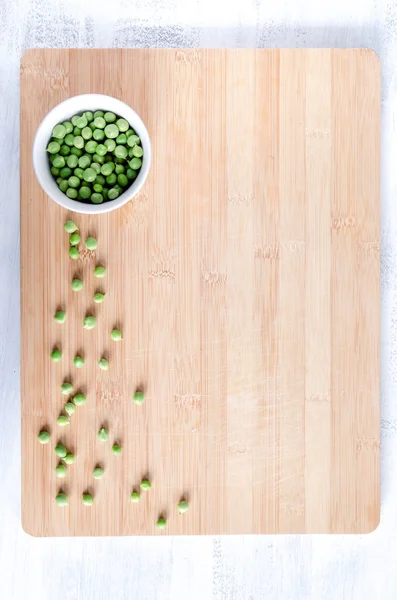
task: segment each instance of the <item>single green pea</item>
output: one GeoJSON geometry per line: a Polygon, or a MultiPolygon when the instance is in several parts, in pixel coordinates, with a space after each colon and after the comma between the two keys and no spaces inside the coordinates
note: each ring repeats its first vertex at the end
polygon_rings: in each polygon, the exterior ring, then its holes
{"type": "Polygon", "coordinates": [[[75,136],[81,136],[81,130],[78,126],[74,127],[73,134],[75,136]]]}
{"type": "Polygon", "coordinates": [[[86,316],[83,321],[83,328],[90,330],[96,327],[96,318],[93,316],[86,316]]]}
{"type": "Polygon", "coordinates": [[[101,175],[97,175],[95,182],[96,184],[100,184],[100,185],[104,186],[106,182],[105,178],[101,175]]]}
{"type": "Polygon", "coordinates": [[[128,168],[126,172],[128,179],[134,179],[136,178],[138,174],[137,171],[130,168],[128,168]]]}
{"type": "Polygon", "coordinates": [[[82,129],[86,127],[88,123],[86,116],[83,113],[83,116],[80,116],[76,121],[76,126],[82,129]]]}
{"type": "Polygon", "coordinates": [[[141,158],[135,157],[130,160],[129,165],[131,168],[132,169],[137,170],[141,168],[142,162],[141,158]]]}
{"type": "Polygon", "coordinates": [[[74,414],[76,409],[75,406],[72,402],[67,402],[64,407],[65,412],[70,416],[74,414]]]}
{"type": "Polygon", "coordinates": [[[67,395],[71,394],[73,390],[73,387],[71,383],[69,382],[64,382],[61,386],[61,390],[62,394],[67,395]]]}
{"type": "Polygon", "coordinates": [[[110,124],[106,126],[104,132],[106,136],[106,138],[111,139],[116,139],[119,134],[119,130],[116,124],[110,124]]]}
{"type": "Polygon", "coordinates": [[[101,358],[98,363],[99,368],[103,370],[108,370],[109,366],[109,362],[105,358],[101,358]]]}
{"type": "Polygon", "coordinates": [[[106,182],[109,186],[113,186],[115,185],[117,181],[117,177],[115,173],[112,173],[106,177],[106,182]]]}
{"type": "Polygon", "coordinates": [[[82,179],[83,181],[84,171],[82,168],[78,167],[74,169],[74,175],[79,178],[80,182],[82,179]]]}
{"type": "Polygon", "coordinates": [[[70,121],[66,121],[61,124],[65,127],[66,133],[67,134],[71,133],[73,130],[73,125],[70,121]]]}
{"type": "Polygon", "coordinates": [[[128,152],[125,146],[121,145],[117,145],[114,151],[114,153],[117,158],[121,158],[123,159],[127,158],[128,154],[128,152]]]}
{"type": "Polygon", "coordinates": [[[49,143],[47,147],[47,152],[49,152],[51,154],[57,154],[60,150],[60,144],[57,142],[52,141],[52,142],[49,143]]]}
{"type": "MultiPolygon", "coordinates": [[[[77,167],[78,163],[78,157],[74,155],[69,155],[66,160],[66,163],[69,168],[74,169],[77,167]]],[[[74,187],[76,186],[72,186],[70,187],[74,187]]]]}
{"type": "Polygon", "coordinates": [[[83,113],[86,118],[88,123],[92,122],[94,120],[94,116],[92,112],[91,111],[87,111],[83,113]]]}
{"type": "Polygon", "coordinates": [[[64,125],[60,124],[59,124],[55,126],[52,132],[52,137],[60,138],[64,138],[66,134],[66,129],[64,125]]]}
{"type": "Polygon", "coordinates": [[[143,479],[140,484],[140,488],[144,491],[146,491],[150,490],[152,486],[148,479],[143,479]]]}
{"type": "Polygon", "coordinates": [[[136,503],[140,502],[141,497],[139,492],[133,491],[132,493],[131,491],[130,498],[131,502],[136,503]]]}
{"type": "Polygon", "coordinates": [[[119,145],[123,145],[127,143],[127,139],[126,134],[122,133],[123,134],[119,134],[116,139],[116,144],[119,145]]]}
{"type": "MultiPolygon", "coordinates": [[[[56,182],[58,185],[63,181],[62,177],[58,176],[56,180],[56,182]]],[[[59,171],[58,169],[52,168],[51,171],[54,169],[54,170],[59,171]]],[[[53,172],[52,174],[54,174],[53,172]]]]}
{"type": "Polygon", "coordinates": [[[101,204],[103,201],[103,195],[100,193],[96,193],[96,192],[91,195],[91,199],[92,203],[97,204],[101,204]]]}
{"type": "Polygon", "coordinates": [[[130,136],[135,134],[135,131],[131,128],[129,128],[126,132],[125,134],[127,138],[127,140],[130,136]]]}
{"type": "Polygon", "coordinates": [[[71,118],[71,122],[74,128],[77,124],[77,121],[79,117],[79,115],[75,115],[71,118]]]}
{"type": "Polygon", "coordinates": [[[131,147],[131,148],[140,143],[140,138],[136,135],[132,135],[128,137],[127,142],[128,146],[131,147]]]}
{"type": "Polygon", "coordinates": [[[102,129],[95,129],[93,132],[93,137],[96,141],[100,141],[104,140],[105,136],[104,130],[102,129]]]}
{"type": "Polygon", "coordinates": [[[161,517],[157,520],[156,525],[159,529],[164,529],[166,527],[167,523],[166,519],[162,517],[161,517]]]}
{"type": "Polygon", "coordinates": [[[129,128],[129,124],[125,119],[121,118],[119,118],[116,122],[116,124],[120,132],[126,132],[129,128]]]}
{"type": "Polygon", "coordinates": [[[75,146],[74,145],[74,135],[71,133],[70,133],[66,135],[63,141],[65,142],[63,143],[69,147],[75,146]]]}
{"type": "Polygon", "coordinates": [[[94,192],[99,193],[101,193],[103,190],[103,186],[99,184],[94,184],[93,187],[94,192]]]}
{"type": "Polygon", "coordinates": [[[62,356],[62,354],[60,350],[58,349],[54,349],[50,356],[52,361],[54,362],[58,362],[61,360],[62,356]]]}
{"type": "Polygon", "coordinates": [[[96,303],[101,303],[103,302],[105,298],[105,294],[98,292],[94,294],[93,301],[96,303]]]}
{"type": "Polygon", "coordinates": [[[98,466],[94,468],[93,473],[93,477],[96,479],[100,479],[102,478],[104,473],[104,469],[98,466]]]}
{"type": "Polygon", "coordinates": [[[114,169],[114,165],[115,166],[113,162],[107,162],[101,166],[101,174],[106,177],[110,175],[114,169]]]}
{"type": "Polygon", "coordinates": [[[64,179],[66,180],[67,179],[72,175],[72,170],[68,167],[63,167],[60,171],[60,176],[64,179]]]}
{"type": "Polygon", "coordinates": [[[115,188],[111,188],[108,192],[108,196],[109,200],[115,200],[119,195],[119,191],[115,188]]]}
{"type": "Polygon", "coordinates": [[[90,168],[94,169],[94,170],[96,173],[96,175],[100,174],[101,170],[101,165],[97,163],[93,162],[92,162],[90,166],[90,168]]]}
{"type": "Polygon", "coordinates": [[[71,199],[76,199],[78,195],[77,189],[69,187],[66,192],[66,195],[71,199]]]}
{"type": "Polygon", "coordinates": [[[97,145],[98,145],[97,141],[91,140],[85,144],[85,149],[86,153],[90,154],[94,154],[96,151],[97,145]]]}
{"type": "Polygon", "coordinates": [[[135,145],[132,149],[132,155],[139,158],[143,156],[143,150],[141,146],[135,145]]]}
{"type": "Polygon", "coordinates": [[[62,458],[65,464],[70,465],[74,463],[75,461],[75,456],[72,454],[68,453],[67,455],[62,458]]]}
{"type": "Polygon", "coordinates": [[[72,147],[70,151],[70,153],[76,155],[77,157],[81,157],[83,154],[83,150],[79,148],[73,147],[72,147]]]}
{"type": "Polygon", "coordinates": [[[94,118],[99,117],[103,117],[104,115],[104,111],[98,110],[94,112],[94,118]]]}
{"type": "Polygon", "coordinates": [[[106,122],[104,118],[102,117],[96,117],[94,120],[94,122],[95,126],[99,129],[104,129],[106,126],[106,122]]]}
{"type": "Polygon", "coordinates": [[[92,131],[96,130],[96,125],[95,127],[94,121],[93,121],[89,123],[89,126],[92,131]]]}
{"type": "Polygon", "coordinates": [[[178,504],[178,510],[180,514],[182,514],[186,512],[189,508],[189,502],[185,500],[181,500],[178,504]]]}
{"type": "Polygon", "coordinates": [[[86,401],[86,396],[80,392],[73,397],[73,401],[76,406],[80,406],[84,404],[86,401]]]}
{"type": "Polygon", "coordinates": [[[71,259],[75,260],[79,258],[79,252],[77,248],[75,247],[71,247],[69,250],[69,255],[71,259]]]}
{"type": "Polygon", "coordinates": [[[68,184],[67,180],[62,180],[59,185],[59,189],[64,193],[66,192],[68,188],[68,184]]]}
{"type": "Polygon", "coordinates": [[[66,469],[65,465],[61,464],[58,464],[55,470],[56,471],[56,475],[58,478],[62,478],[66,477],[67,473],[67,469],[66,469]]]}
{"type": "MultiPolygon", "coordinates": [[[[116,146],[116,143],[114,139],[106,139],[104,142],[105,147],[106,147],[108,152],[113,152],[116,146]]],[[[106,133],[106,130],[105,131],[106,133]]]]}
{"type": "Polygon", "coordinates": [[[59,153],[60,155],[65,156],[69,155],[71,150],[70,149],[67,145],[63,144],[60,148],[59,153]]]}
{"type": "Polygon", "coordinates": [[[119,184],[119,185],[124,187],[128,185],[128,180],[127,176],[121,173],[121,174],[118,175],[117,180],[119,184]]]}
{"type": "Polygon", "coordinates": [[[55,453],[61,458],[62,458],[66,457],[67,453],[67,449],[66,448],[63,444],[60,443],[56,445],[55,449],[55,453]]]}
{"type": "Polygon", "coordinates": [[[84,180],[87,182],[92,182],[95,180],[96,176],[96,171],[90,167],[84,170],[84,180]]]}
{"type": "Polygon", "coordinates": [[[49,442],[50,438],[50,433],[45,430],[41,430],[38,435],[38,441],[42,444],[46,444],[49,442]]]}
{"type": "Polygon", "coordinates": [[[102,278],[105,277],[106,273],[106,271],[105,267],[101,266],[97,266],[94,270],[94,276],[98,278],[102,278]]]}
{"type": "Polygon", "coordinates": [[[83,493],[82,496],[82,501],[83,505],[88,506],[92,506],[94,501],[92,495],[88,493],[83,493]]]}
{"type": "Polygon", "coordinates": [[[114,341],[118,341],[122,340],[122,335],[121,331],[117,329],[113,329],[111,332],[111,339],[114,341]]]}
{"type": "Polygon", "coordinates": [[[81,149],[83,148],[85,143],[84,138],[80,135],[76,135],[73,141],[74,146],[79,149],[81,149]]]}
{"type": "Polygon", "coordinates": [[[65,426],[69,425],[70,423],[69,418],[64,415],[59,415],[57,419],[57,424],[62,427],[65,426]]]}
{"type": "Polygon", "coordinates": [[[116,121],[116,115],[112,112],[108,112],[110,111],[104,113],[106,114],[103,115],[106,122],[108,123],[112,123],[116,121]]]}
{"type": "Polygon", "coordinates": [[[98,145],[96,148],[96,154],[100,156],[105,156],[107,152],[108,151],[106,146],[103,144],[98,144],[98,145]]]}
{"type": "Polygon", "coordinates": [[[54,320],[58,323],[62,324],[65,322],[66,318],[66,313],[63,311],[57,311],[54,316],[54,320]]]}
{"type": "Polygon", "coordinates": [[[102,194],[105,200],[109,199],[108,198],[108,192],[107,188],[104,188],[102,192],[102,194]]]}
{"type": "Polygon", "coordinates": [[[117,455],[121,455],[122,451],[122,449],[120,445],[116,443],[114,443],[112,447],[112,450],[113,454],[117,455]]]}
{"type": "Polygon", "coordinates": [[[98,439],[103,442],[108,440],[109,434],[107,430],[105,428],[101,428],[98,432],[98,439]]]}
{"type": "Polygon", "coordinates": [[[78,159],[78,163],[80,168],[85,169],[91,164],[91,159],[89,155],[85,154],[78,159]]]}
{"type": "Polygon", "coordinates": [[[61,507],[65,507],[69,504],[67,495],[65,493],[61,492],[56,496],[56,502],[57,506],[61,507]]]}
{"type": "Polygon", "coordinates": [[[74,364],[76,368],[81,368],[83,367],[85,363],[84,358],[78,355],[74,358],[74,364]]]}
{"type": "Polygon", "coordinates": [[[83,282],[79,279],[73,279],[71,283],[71,287],[73,291],[80,291],[83,287],[83,282]]]}
{"type": "Polygon", "coordinates": [[[97,241],[96,239],[92,237],[88,237],[85,241],[85,245],[87,249],[91,250],[95,250],[97,247],[97,241]]]}
{"type": "Polygon", "coordinates": [[[134,403],[138,405],[142,405],[144,401],[144,393],[141,391],[135,391],[133,399],[134,403]]]}
{"type": "Polygon", "coordinates": [[[53,167],[60,169],[62,169],[65,165],[65,158],[62,156],[57,154],[57,155],[54,156],[51,162],[52,162],[53,167]]]}
{"type": "Polygon", "coordinates": [[[95,162],[101,165],[104,164],[105,160],[105,156],[101,156],[96,153],[92,156],[94,162],[95,162]]]}
{"type": "MultiPolygon", "coordinates": [[[[70,246],[75,246],[79,244],[81,240],[81,236],[77,233],[72,233],[69,240],[70,246]]],[[[70,183],[70,180],[69,181],[70,183]]]]}
{"type": "Polygon", "coordinates": [[[126,173],[125,172],[125,166],[120,164],[116,164],[115,167],[115,174],[117,175],[126,173]]]}
{"type": "Polygon", "coordinates": [[[79,191],[80,195],[82,199],[89,199],[92,193],[90,188],[86,186],[82,186],[79,191]]]}

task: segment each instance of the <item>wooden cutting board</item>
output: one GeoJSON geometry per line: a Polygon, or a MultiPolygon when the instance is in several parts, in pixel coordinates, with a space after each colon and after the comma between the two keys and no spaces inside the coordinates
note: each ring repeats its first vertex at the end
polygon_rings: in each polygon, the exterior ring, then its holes
{"type": "Polygon", "coordinates": [[[263,533],[360,533],[372,531],[379,523],[379,361],[380,65],[377,56],[369,50],[50,50],[29,50],[21,61],[21,108],[22,518],[25,531],[37,536],[263,533]],[[114,95],[133,107],[146,123],[153,142],[153,167],[142,192],[122,209],[99,217],[71,214],[52,202],[40,188],[32,169],[31,148],[36,129],[47,112],[67,97],[92,92],[114,95]],[[87,405],[78,409],[66,431],[55,424],[65,401],[59,390],[64,377],[87,394],[87,405]],[[98,237],[98,252],[83,251],[78,263],[68,259],[68,237],[62,223],[72,217],[85,235],[98,237]],[[56,480],[54,446],[60,440],[78,455],[65,480],[56,480]],[[99,285],[107,294],[104,304],[95,306],[91,299],[97,287],[92,272],[97,261],[106,264],[109,274],[99,285]],[[154,485],[138,505],[130,503],[129,494],[147,474],[154,485]],[[81,323],[87,311],[95,311],[99,324],[94,331],[84,331],[81,323]],[[58,509],[53,498],[61,488],[69,494],[69,508],[58,509]],[[42,426],[51,428],[51,444],[42,447],[36,437],[42,426]],[[133,391],[140,385],[145,389],[145,403],[140,408],[132,403],[133,391]],[[63,350],[63,362],[53,365],[48,357],[55,343],[63,350]],[[83,507],[79,497],[88,488],[96,497],[92,508],[83,507]],[[124,331],[123,343],[112,343],[109,334],[115,323],[124,331]],[[82,293],[71,292],[70,281],[76,273],[85,281],[82,293]],[[190,499],[190,511],[180,517],[175,506],[182,497],[190,499]],[[65,307],[68,319],[63,327],[52,319],[58,307],[65,307]],[[97,440],[97,430],[106,423],[111,439],[106,445],[97,440]],[[96,363],[104,351],[110,358],[109,372],[99,371],[96,363]],[[72,360],[77,351],[85,355],[86,367],[75,370],[72,360]],[[95,482],[91,472],[98,462],[105,467],[104,479],[95,482]],[[119,440],[124,448],[121,458],[111,454],[112,440],[119,440]],[[163,532],[154,527],[159,514],[165,514],[169,524],[163,532]]]}

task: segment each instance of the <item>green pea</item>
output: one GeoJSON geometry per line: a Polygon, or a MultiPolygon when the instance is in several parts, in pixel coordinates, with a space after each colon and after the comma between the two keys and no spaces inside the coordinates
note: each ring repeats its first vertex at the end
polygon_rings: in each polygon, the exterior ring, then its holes
{"type": "Polygon", "coordinates": [[[54,349],[50,356],[52,361],[55,362],[59,362],[61,359],[62,358],[62,354],[60,350],[56,349],[54,349]]]}
{"type": "MultiPolygon", "coordinates": [[[[106,139],[104,142],[105,147],[106,147],[108,152],[113,152],[116,146],[116,141],[115,143],[114,139],[106,139]]],[[[106,133],[106,130],[105,131],[106,133]]]]}
{"type": "Polygon", "coordinates": [[[84,170],[79,167],[78,167],[74,169],[74,175],[79,178],[80,181],[83,180],[84,170]]]}
{"type": "Polygon", "coordinates": [[[93,316],[88,316],[84,318],[83,323],[83,328],[87,329],[88,330],[92,330],[96,325],[96,318],[93,316]]]}
{"type": "Polygon", "coordinates": [[[108,192],[108,196],[109,200],[113,200],[117,198],[119,195],[119,191],[115,188],[111,188],[108,192]]]}
{"type": "Polygon", "coordinates": [[[62,180],[59,185],[59,189],[64,193],[67,191],[68,187],[68,182],[66,180],[62,180]]]}
{"type": "Polygon", "coordinates": [[[109,199],[108,198],[108,192],[107,188],[104,188],[102,192],[102,194],[105,200],[109,199]]]}
{"type": "Polygon", "coordinates": [[[92,194],[91,199],[92,203],[97,204],[99,204],[103,202],[103,195],[100,193],[96,193],[96,192],[92,194]]]}
{"type": "MultiPolygon", "coordinates": [[[[56,179],[56,183],[59,185],[63,180],[62,177],[58,176],[56,179]]],[[[53,168],[53,169],[58,171],[57,169],[53,168]]],[[[52,172],[52,169],[51,170],[52,172]]]]}
{"type": "Polygon", "coordinates": [[[104,140],[105,136],[105,133],[103,129],[95,129],[93,132],[93,137],[96,141],[100,141],[104,140]]]}
{"type": "Polygon", "coordinates": [[[94,468],[93,473],[93,477],[96,479],[100,479],[102,478],[104,473],[104,469],[98,466],[94,468]]]}
{"type": "Polygon", "coordinates": [[[73,387],[71,383],[69,382],[64,382],[61,386],[61,390],[62,394],[67,395],[71,394],[73,390],[73,387]]]}
{"type": "Polygon", "coordinates": [[[104,358],[101,358],[98,363],[99,368],[103,370],[108,370],[109,366],[109,365],[108,361],[104,358]]]}
{"type": "Polygon", "coordinates": [[[76,126],[82,129],[86,127],[88,123],[86,116],[83,113],[83,116],[80,116],[76,121],[76,126]]]}
{"type": "Polygon", "coordinates": [[[121,331],[117,329],[113,329],[111,332],[111,339],[114,341],[118,341],[122,340],[122,335],[121,331]]]}
{"type": "Polygon", "coordinates": [[[70,121],[66,121],[61,124],[65,127],[66,133],[67,134],[71,133],[73,130],[73,125],[70,121]]]}
{"type": "Polygon", "coordinates": [[[93,299],[95,303],[101,303],[103,302],[105,298],[105,294],[98,292],[96,294],[95,292],[93,299]]]}
{"type": "Polygon", "coordinates": [[[106,273],[106,271],[105,267],[101,266],[97,266],[94,270],[94,276],[98,278],[102,278],[105,277],[106,273]]]}
{"type": "Polygon", "coordinates": [[[116,115],[112,112],[105,112],[104,117],[105,121],[108,123],[112,123],[116,121],[116,115]]]}
{"type": "Polygon", "coordinates": [[[99,117],[103,117],[104,115],[104,111],[98,110],[94,112],[94,118],[99,117]]]}
{"type": "Polygon", "coordinates": [[[41,430],[39,434],[38,435],[38,441],[42,444],[46,444],[49,442],[50,438],[50,434],[45,430],[41,430]]]}
{"type": "Polygon", "coordinates": [[[136,157],[133,157],[129,163],[130,168],[136,170],[140,169],[141,165],[142,165],[142,161],[140,158],[136,157]]]}
{"type": "Polygon", "coordinates": [[[66,160],[66,163],[69,168],[74,169],[77,167],[78,163],[78,157],[72,154],[68,156],[66,160]]]}
{"type": "Polygon", "coordinates": [[[76,409],[75,406],[72,402],[67,402],[64,407],[65,412],[70,416],[74,414],[76,409]]]}
{"type": "Polygon", "coordinates": [[[80,135],[76,135],[76,136],[73,141],[74,146],[79,149],[81,149],[83,148],[85,143],[84,138],[80,135]]]}
{"type": "Polygon", "coordinates": [[[89,123],[89,126],[92,131],[93,131],[97,128],[96,127],[93,121],[89,123]]]}
{"type": "Polygon", "coordinates": [[[59,155],[55,155],[52,160],[52,163],[53,167],[60,169],[62,169],[65,165],[65,159],[64,157],[59,155]]]}
{"type": "Polygon", "coordinates": [[[84,506],[92,506],[94,501],[92,495],[88,493],[83,493],[82,496],[82,502],[84,506]]]}
{"type": "Polygon", "coordinates": [[[69,257],[74,260],[78,259],[79,257],[79,252],[77,248],[75,247],[71,247],[69,250],[69,257]]]}
{"type": "Polygon", "coordinates": [[[124,174],[125,172],[125,166],[120,164],[116,164],[115,167],[115,174],[119,175],[120,174],[124,174]]]}
{"type": "Polygon", "coordinates": [[[130,168],[128,168],[126,172],[128,179],[135,179],[137,176],[137,171],[130,168]]]}
{"type": "Polygon", "coordinates": [[[118,135],[116,139],[116,143],[119,145],[122,145],[127,143],[127,139],[126,134],[122,133],[123,134],[118,135]]]}
{"type": "Polygon", "coordinates": [[[108,440],[109,435],[107,430],[105,428],[101,428],[98,432],[98,439],[103,442],[108,440]]]}
{"type": "Polygon", "coordinates": [[[101,166],[101,174],[106,177],[107,176],[109,176],[113,171],[115,166],[113,162],[107,162],[101,166]]]}
{"type": "Polygon", "coordinates": [[[74,144],[74,135],[71,133],[68,133],[64,139],[64,144],[68,146],[68,147],[72,147],[74,144]]]}
{"type": "Polygon", "coordinates": [[[80,195],[82,199],[89,199],[92,193],[90,188],[86,186],[82,186],[79,191],[80,195]]]}
{"type": "Polygon", "coordinates": [[[79,117],[79,115],[75,115],[71,118],[71,122],[74,127],[77,125],[77,121],[79,117]]]}
{"type": "Polygon", "coordinates": [[[81,356],[77,355],[74,359],[74,364],[76,368],[81,368],[84,366],[85,362],[84,360],[81,356]]]}
{"type": "Polygon", "coordinates": [[[132,149],[132,155],[139,158],[143,156],[143,150],[141,146],[135,145],[132,149]]]}
{"type": "Polygon", "coordinates": [[[112,173],[106,177],[106,181],[109,186],[110,186],[114,185],[117,181],[117,177],[115,173],[112,173]]]}
{"type": "Polygon", "coordinates": [[[69,240],[71,246],[75,246],[79,244],[81,240],[81,236],[77,233],[72,233],[69,240]]]}
{"type": "Polygon", "coordinates": [[[96,171],[90,167],[84,170],[84,180],[87,182],[92,182],[95,180],[96,176],[96,171]]]}
{"type": "Polygon", "coordinates": [[[68,453],[67,455],[62,458],[65,464],[70,465],[74,463],[75,461],[75,456],[72,454],[68,453]]]}
{"type": "Polygon", "coordinates": [[[59,153],[60,155],[65,156],[69,155],[71,150],[70,149],[67,145],[63,144],[60,148],[59,153]]]}
{"type": "Polygon", "coordinates": [[[156,525],[159,529],[164,529],[166,526],[167,522],[165,518],[161,517],[157,520],[156,525]]]}
{"type": "Polygon", "coordinates": [[[97,241],[96,239],[92,237],[88,237],[85,241],[85,245],[87,249],[91,250],[95,250],[97,247],[97,241]]]}
{"type": "Polygon", "coordinates": [[[91,159],[89,155],[85,154],[78,159],[78,163],[80,168],[85,169],[90,166],[91,162],[91,159]]]}
{"type": "Polygon", "coordinates": [[[63,311],[57,311],[54,316],[54,320],[58,323],[62,324],[65,322],[66,318],[66,313],[63,311]]]}
{"type": "Polygon", "coordinates": [[[97,151],[96,150],[98,143],[92,139],[85,144],[85,151],[89,154],[93,154],[97,151]]]}
{"type": "Polygon", "coordinates": [[[104,118],[102,117],[96,117],[94,120],[94,122],[95,126],[99,129],[104,129],[106,126],[106,122],[104,118]]]}
{"type": "Polygon", "coordinates": [[[55,126],[52,132],[52,137],[60,138],[64,138],[66,134],[66,129],[64,125],[60,124],[59,124],[55,126]]]}
{"type": "Polygon", "coordinates": [[[70,153],[76,155],[77,157],[81,157],[83,154],[83,150],[79,148],[73,147],[72,147],[70,151],[70,153]]]}
{"type": "Polygon", "coordinates": [[[60,148],[60,144],[57,142],[52,141],[52,142],[49,143],[47,147],[47,152],[49,152],[51,154],[56,154],[59,152],[60,148]]]}
{"type": "Polygon", "coordinates": [[[57,421],[58,425],[63,427],[70,424],[69,419],[64,415],[60,415],[59,417],[58,415],[57,421]]]}
{"type": "Polygon", "coordinates": [[[90,168],[94,170],[96,173],[96,175],[100,174],[101,170],[101,165],[97,164],[99,163],[92,162],[90,166],[90,168]]]}
{"type": "Polygon", "coordinates": [[[67,495],[65,493],[61,492],[59,492],[55,499],[57,506],[61,507],[65,507],[69,504],[67,495]]]}
{"type": "Polygon", "coordinates": [[[129,124],[125,119],[121,118],[119,118],[116,122],[116,124],[120,132],[126,132],[129,128],[129,124]]]}
{"type": "Polygon", "coordinates": [[[93,187],[94,192],[98,193],[100,194],[103,190],[103,186],[99,184],[94,184],[93,187]]]}
{"type": "Polygon", "coordinates": [[[140,138],[136,135],[132,135],[128,137],[127,142],[128,146],[132,148],[135,145],[140,143],[140,138]]]}
{"type": "Polygon", "coordinates": [[[92,112],[91,111],[87,111],[83,113],[86,118],[88,123],[92,122],[94,120],[94,116],[92,112]]]}
{"type": "Polygon", "coordinates": [[[150,490],[152,486],[148,479],[143,479],[140,484],[140,488],[144,491],[146,491],[150,490]]]}
{"type": "Polygon", "coordinates": [[[77,190],[75,188],[71,188],[69,187],[66,192],[66,195],[71,199],[76,199],[78,194],[77,190]]]}
{"type": "Polygon", "coordinates": [[[125,146],[119,145],[115,147],[114,153],[117,158],[121,158],[123,159],[127,158],[128,154],[128,152],[125,146]]]}
{"type": "Polygon", "coordinates": [[[76,126],[73,131],[74,136],[81,136],[81,130],[80,128],[76,126]]]}
{"type": "Polygon", "coordinates": [[[83,287],[83,283],[79,278],[78,280],[77,278],[72,280],[71,285],[72,290],[77,292],[81,290],[83,287]]]}
{"type": "Polygon", "coordinates": [[[93,156],[93,161],[101,165],[104,164],[105,160],[105,157],[103,156],[101,156],[96,153],[93,156]]]}
{"type": "Polygon", "coordinates": [[[122,451],[122,449],[120,445],[116,443],[114,443],[112,447],[112,450],[113,454],[117,455],[121,455],[122,451]]]}
{"type": "Polygon", "coordinates": [[[138,405],[142,405],[144,401],[144,393],[141,391],[135,391],[133,399],[134,403],[138,405]]]}
{"type": "Polygon", "coordinates": [[[60,443],[56,445],[55,449],[55,453],[61,458],[62,458],[66,457],[67,453],[67,449],[66,448],[63,444],[60,443]]]}
{"type": "Polygon", "coordinates": [[[69,167],[65,167],[60,170],[60,175],[63,179],[67,179],[72,175],[72,171],[69,167]]]}
{"type": "Polygon", "coordinates": [[[124,187],[128,185],[128,180],[127,176],[123,174],[119,174],[117,178],[118,184],[124,187]]]}
{"type": "Polygon", "coordinates": [[[76,406],[80,406],[84,404],[86,401],[86,396],[80,392],[73,397],[73,401],[76,406]]]}
{"type": "Polygon", "coordinates": [[[98,144],[97,148],[96,149],[96,154],[98,154],[100,156],[105,156],[108,150],[107,151],[107,147],[103,144],[98,144]]]}
{"type": "Polygon", "coordinates": [[[62,478],[66,477],[67,473],[67,469],[66,469],[65,465],[61,464],[58,464],[55,470],[56,471],[56,475],[58,478],[62,478]]]}
{"type": "Polygon", "coordinates": [[[106,126],[104,131],[107,139],[116,139],[119,134],[119,130],[116,124],[110,124],[106,126]]]}
{"type": "Polygon", "coordinates": [[[178,510],[180,514],[182,514],[186,512],[189,508],[189,502],[185,500],[181,500],[178,504],[178,510]]]}
{"type": "Polygon", "coordinates": [[[138,503],[140,501],[141,497],[139,493],[140,492],[133,491],[130,495],[131,502],[136,503],[138,503]]]}
{"type": "Polygon", "coordinates": [[[130,136],[135,134],[135,131],[131,128],[129,128],[126,132],[125,134],[127,138],[127,140],[130,136]]]}

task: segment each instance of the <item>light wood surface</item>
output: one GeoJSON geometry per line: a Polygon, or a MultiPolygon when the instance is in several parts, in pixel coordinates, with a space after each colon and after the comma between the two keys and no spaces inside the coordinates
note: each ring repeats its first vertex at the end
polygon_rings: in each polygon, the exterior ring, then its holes
{"type": "Polygon", "coordinates": [[[380,68],[376,54],[363,50],[34,50],[23,55],[21,66],[21,121],[22,515],[24,529],[34,535],[94,535],[340,532],[371,532],[379,522],[379,168],[380,68]],[[79,216],[66,212],[45,196],[33,174],[31,149],[34,133],[48,110],[69,96],[89,92],[108,93],[130,104],[146,122],[153,142],[153,167],[141,195],[117,212],[99,217],[79,216]],[[87,393],[87,404],[77,410],[67,431],[56,426],[56,419],[65,402],[59,388],[65,377],[87,393]],[[68,239],[62,223],[72,216],[84,235],[93,234],[100,241],[97,253],[85,252],[77,263],[68,259],[68,239]],[[65,480],[55,479],[56,458],[53,448],[60,439],[78,455],[65,480]],[[99,283],[91,274],[97,261],[107,265],[109,274],[98,286],[108,293],[104,304],[95,307],[90,300],[99,283]],[[147,473],[154,486],[138,505],[130,504],[129,493],[147,473]],[[82,330],[82,317],[94,309],[99,325],[94,331],[82,330]],[[60,510],[53,500],[60,487],[69,493],[70,507],[60,510]],[[42,447],[35,438],[44,424],[52,430],[51,444],[42,447]],[[141,408],[132,403],[133,390],[143,385],[147,399],[141,408]],[[84,291],[72,293],[69,282],[77,272],[85,281],[84,291]],[[104,422],[110,430],[110,443],[102,445],[95,435],[104,422]],[[102,352],[110,354],[110,371],[101,373],[96,365],[102,352]],[[95,494],[94,507],[83,507],[79,497],[87,488],[95,494]],[[112,343],[108,334],[116,323],[123,329],[123,343],[112,343]],[[58,307],[65,307],[68,321],[61,327],[51,318],[58,307]],[[48,357],[55,344],[62,348],[64,360],[55,366],[48,357]],[[181,517],[175,507],[183,495],[191,501],[190,511],[181,517]],[[84,369],[75,370],[71,359],[80,350],[87,358],[84,369]],[[90,473],[98,462],[106,467],[104,479],[95,482],[90,473]],[[154,525],[160,513],[167,515],[168,528],[160,532],[154,525]],[[122,441],[122,457],[111,454],[112,440],[122,441]]]}

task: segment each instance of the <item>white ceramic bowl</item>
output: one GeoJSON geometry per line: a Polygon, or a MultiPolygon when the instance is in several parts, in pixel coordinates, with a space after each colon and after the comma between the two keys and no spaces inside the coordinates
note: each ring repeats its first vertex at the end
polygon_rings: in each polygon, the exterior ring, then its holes
{"type": "Polygon", "coordinates": [[[47,195],[53,200],[62,206],[75,212],[90,214],[96,214],[105,213],[116,209],[123,205],[139,192],[147,177],[151,163],[151,144],[148,132],[142,120],[134,110],[123,102],[110,96],[98,94],[85,94],[72,97],[59,104],[47,114],[41,123],[35,135],[33,146],[33,165],[38,181],[47,195]],[[48,155],[46,148],[51,136],[52,131],[55,125],[71,118],[74,114],[89,111],[95,112],[97,110],[111,111],[127,120],[140,138],[144,153],[141,168],[137,177],[126,191],[116,199],[102,204],[87,204],[68,198],[59,188],[50,170],[48,155]]]}

